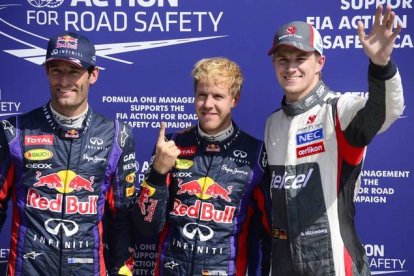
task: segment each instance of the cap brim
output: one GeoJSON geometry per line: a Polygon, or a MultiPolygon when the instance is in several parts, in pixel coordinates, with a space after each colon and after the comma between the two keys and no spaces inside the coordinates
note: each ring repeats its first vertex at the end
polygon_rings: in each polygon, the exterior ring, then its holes
{"type": "Polygon", "coordinates": [[[74,65],[80,68],[82,68],[86,69],[92,66],[91,64],[85,63],[81,61],[78,62],[72,59],[65,58],[53,57],[54,58],[50,58],[44,61],[43,65],[44,65],[52,61],[64,61],[74,65]]]}
{"type": "Polygon", "coordinates": [[[278,47],[283,45],[285,46],[289,46],[296,49],[306,52],[310,52],[317,51],[315,48],[304,46],[306,45],[298,45],[298,43],[292,42],[282,42],[278,44],[273,46],[268,52],[268,56],[272,55],[276,49],[278,47]]]}

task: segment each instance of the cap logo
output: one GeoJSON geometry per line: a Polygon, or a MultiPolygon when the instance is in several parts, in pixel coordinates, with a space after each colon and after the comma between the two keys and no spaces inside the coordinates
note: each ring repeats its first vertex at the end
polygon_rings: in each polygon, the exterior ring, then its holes
{"type": "Polygon", "coordinates": [[[58,37],[56,44],[56,48],[64,48],[77,49],[78,47],[78,39],[67,35],[63,36],[58,37]]]}
{"type": "Polygon", "coordinates": [[[287,26],[286,33],[287,34],[296,34],[297,30],[298,29],[294,26],[289,26],[288,28],[287,26]]]}

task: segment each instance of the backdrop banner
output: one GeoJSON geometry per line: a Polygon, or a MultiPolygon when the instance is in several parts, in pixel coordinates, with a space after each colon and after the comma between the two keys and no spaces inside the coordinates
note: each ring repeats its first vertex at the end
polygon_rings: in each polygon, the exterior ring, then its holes
{"type": "MultiPolygon", "coordinates": [[[[266,117],[279,107],[283,93],[278,85],[270,58],[266,53],[272,44],[274,32],[281,24],[294,20],[307,21],[321,32],[327,59],[323,74],[324,81],[332,90],[361,96],[367,93],[367,80],[368,60],[359,41],[356,29],[358,19],[371,29],[377,4],[390,4],[397,14],[396,19],[404,27],[397,39],[392,58],[397,64],[403,80],[406,108],[402,117],[386,132],[376,137],[368,148],[359,194],[356,198],[356,224],[368,256],[373,275],[414,275],[414,227],[413,212],[414,184],[412,179],[414,148],[412,144],[413,124],[409,122],[413,110],[409,107],[414,101],[413,87],[414,57],[413,43],[414,35],[413,0],[342,0],[338,1],[258,0],[2,0],[0,6],[0,120],[29,111],[47,102],[50,95],[47,77],[43,65],[48,37],[65,30],[78,32],[88,37],[97,47],[97,63],[101,69],[99,80],[91,89],[89,97],[90,107],[108,117],[121,120],[133,127],[138,165],[137,179],[141,182],[148,167],[161,120],[167,122],[167,132],[174,132],[192,125],[197,118],[194,109],[194,84],[190,73],[196,61],[204,57],[224,56],[236,61],[241,67],[245,78],[240,105],[234,110],[234,118],[240,127],[254,136],[262,140],[266,117]]],[[[150,240],[138,238],[135,275],[150,275],[157,253],[156,238],[150,240]]],[[[7,221],[0,235],[0,276],[5,273],[8,258],[12,208],[10,201],[7,221]]],[[[80,246],[83,241],[74,241],[72,247],[80,246]]]]}

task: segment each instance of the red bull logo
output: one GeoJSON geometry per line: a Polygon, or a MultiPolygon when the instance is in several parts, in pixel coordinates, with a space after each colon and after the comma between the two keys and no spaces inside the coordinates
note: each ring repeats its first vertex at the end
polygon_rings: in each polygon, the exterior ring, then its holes
{"type": "Polygon", "coordinates": [[[142,214],[145,215],[146,213],[146,211],[145,204],[148,203],[149,199],[155,192],[155,188],[152,187],[148,185],[149,184],[145,181],[144,181],[141,186],[140,196],[139,197],[138,204],[140,208],[142,214]]]}
{"type": "Polygon", "coordinates": [[[233,186],[229,186],[226,188],[224,188],[219,184],[209,177],[204,177],[197,180],[193,180],[185,183],[180,179],[178,181],[178,185],[179,189],[176,194],[183,194],[188,193],[186,194],[194,195],[201,199],[206,200],[212,197],[217,198],[219,197],[227,202],[231,202],[231,198],[228,196],[231,194],[233,186]]]}
{"type": "Polygon", "coordinates": [[[78,43],[78,39],[67,35],[66,36],[62,36],[58,37],[56,45],[56,48],[66,48],[77,49],[78,43]]]}
{"type": "Polygon", "coordinates": [[[47,210],[58,213],[62,212],[62,207],[65,207],[65,214],[79,214],[84,215],[93,214],[97,214],[97,206],[98,196],[92,195],[88,196],[86,201],[81,201],[75,196],[67,196],[65,202],[65,206],[62,205],[63,199],[63,194],[57,194],[56,197],[51,199],[46,197],[41,196],[39,192],[31,188],[30,188],[27,195],[27,201],[26,205],[29,207],[41,210],[47,210]]]}
{"type": "Polygon", "coordinates": [[[70,170],[64,170],[59,172],[41,176],[43,174],[39,171],[36,172],[36,178],[37,182],[32,186],[37,187],[47,187],[51,189],[55,189],[61,193],[70,193],[74,191],[78,191],[85,190],[91,192],[95,191],[92,186],[94,182],[94,175],[89,180],[81,176],[70,170]]]}
{"type": "Polygon", "coordinates": [[[232,206],[225,206],[224,210],[220,210],[216,209],[214,205],[210,203],[206,202],[201,202],[200,200],[196,200],[195,204],[190,206],[182,203],[179,199],[175,199],[174,202],[172,211],[170,213],[171,215],[180,216],[187,216],[191,218],[199,219],[203,221],[214,221],[218,223],[232,223],[233,221],[235,210],[236,208],[232,206]]]}

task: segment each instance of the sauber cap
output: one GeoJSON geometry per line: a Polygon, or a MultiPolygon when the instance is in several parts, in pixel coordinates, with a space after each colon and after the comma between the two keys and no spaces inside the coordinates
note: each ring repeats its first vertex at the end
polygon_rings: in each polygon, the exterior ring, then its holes
{"type": "Polygon", "coordinates": [[[281,45],[289,45],[303,51],[309,52],[318,51],[322,56],[323,52],[323,45],[322,38],[319,32],[311,25],[305,22],[299,21],[292,21],[280,27],[277,31],[274,37],[272,48],[268,52],[268,56],[272,55],[276,48],[281,45]]]}
{"type": "Polygon", "coordinates": [[[96,62],[95,49],[94,45],[85,37],[81,35],[73,33],[64,33],[53,37],[49,39],[48,46],[46,56],[45,64],[50,61],[55,60],[64,60],[76,65],[82,67],[86,69],[92,66],[96,66],[96,62]]]}

